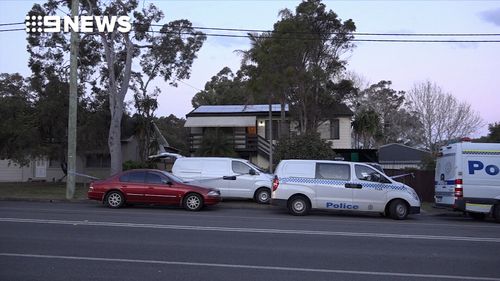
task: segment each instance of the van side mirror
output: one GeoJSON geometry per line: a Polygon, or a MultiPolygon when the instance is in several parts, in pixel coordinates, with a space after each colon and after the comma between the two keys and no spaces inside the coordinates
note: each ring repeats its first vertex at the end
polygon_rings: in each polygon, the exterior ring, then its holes
{"type": "Polygon", "coordinates": [[[250,169],[249,172],[250,175],[256,175],[257,174],[255,170],[254,169],[250,169]]]}

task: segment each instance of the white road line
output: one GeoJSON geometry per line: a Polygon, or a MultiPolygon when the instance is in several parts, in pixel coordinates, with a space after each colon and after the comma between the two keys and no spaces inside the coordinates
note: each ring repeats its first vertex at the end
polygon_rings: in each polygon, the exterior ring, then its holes
{"type": "Polygon", "coordinates": [[[282,234],[309,235],[332,236],[360,237],[379,238],[413,239],[419,240],[435,240],[456,241],[479,242],[500,243],[500,238],[484,237],[456,236],[442,236],[428,235],[406,234],[380,233],[350,232],[326,231],[293,230],[287,229],[274,229],[252,228],[218,227],[181,225],[144,224],[132,223],[104,222],[82,221],[54,220],[38,219],[0,218],[0,222],[23,223],[54,224],[64,225],[85,226],[123,227],[136,228],[164,229],[177,230],[206,231],[232,232],[251,233],[282,234]]]}
{"type": "Polygon", "coordinates": [[[500,281],[500,278],[490,277],[468,276],[457,276],[451,275],[429,274],[408,273],[388,272],[366,271],[330,269],[304,268],[296,267],[267,266],[235,264],[213,263],[190,262],[174,261],[150,260],[126,259],[105,258],[93,257],[63,256],[31,254],[7,253],[0,253],[0,256],[7,257],[33,258],[48,259],[57,259],[68,260],[87,261],[110,262],[145,264],[149,264],[168,265],[202,267],[227,268],[279,271],[307,272],[318,273],[334,273],[339,274],[362,275],[401,277],[411,277],[418,278],[441,279],[468,280],[477,280],[500,281]]]}
{"type": "MultiPolygon", "coordinates": [[[[496,229],[500,229],[500,225],[496,224],[479,224],[476,222],[472,222],[465,220],[455,224],[447,223],[431,223],[419,221],[384,221],[377,218],[373,218],[367,219],[359,217],[355,218],[349,217],[336,218],[335,215],[327,216],[320,218],[316,218],[312,217],[303,219],[295,217],[267,217],[247,216],[203,214],[194,214],[175,212],[176,213],[168,214],[176,217],[203,218],[223,218],[246,219],[255,219],[260,221],[264,220],[271,221],[277,220],[282,221],[292,221],[296,222],[300,221],[309,222],[338,222],[352,224],[360,224],[393,225],[397,224],[399,226],[403,225],[414,226],[433,226],[459,228],[461,229],[466,228],[483,229],[487,228],[496,229]]],[[[115,211],[110,209],[100,210],[86,210],[82,212],[69,209],[53,208],[55,209],[34,209],[37,211],[41,211],[58,213],[71,211],[72,213],[85,215],[89,214],[132,215],[136,215],[141,214],[142,211],[148,211],[148,209],[141,209],[137,208],[133,211],[125,210],[119,210],[115,211]]],[[[0,210],[15,211],[23,211],[27,212],[31,210],[24,208],[6,208],[0,207],[0,210]]],[[[157,213],[158,216],[165,216],[165,213],[157,213]]]]}

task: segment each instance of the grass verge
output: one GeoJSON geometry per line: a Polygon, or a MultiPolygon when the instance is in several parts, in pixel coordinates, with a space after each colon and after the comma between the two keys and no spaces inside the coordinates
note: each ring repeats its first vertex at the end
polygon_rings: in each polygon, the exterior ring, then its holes
{"type": "MultiPolygon", "coordinates": [[[[21,183],[0,183],[0,198],[9,199],[18,199],[51,200],[66,200],[66,183],[38,182],[23,182],[21,183]]],[[[75,190],[74,199],[87,199],[88,184],[85,185],[81,184],[77,184],[75,190]]]]}

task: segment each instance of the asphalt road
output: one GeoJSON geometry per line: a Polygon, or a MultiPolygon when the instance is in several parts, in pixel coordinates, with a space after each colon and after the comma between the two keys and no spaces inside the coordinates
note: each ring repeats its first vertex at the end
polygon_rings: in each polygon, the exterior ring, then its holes
{"type": "Polygon", "coordinates": [[[283,210],[269,206],[256,206],[249,202],[226,203],[195,213],[169,207],[136,206],[115,210],[106,208],[96,202],[78,203],[56,203],[0,201],[0,280],[263,280],[500,280],[500,225],[491,221],[478,222],[455,215],[442,216],[426,214],[413,216],[404,221],[395,221],[375,215],[359,215],[319,212],[306,217],[292,217],[283,210]]]}

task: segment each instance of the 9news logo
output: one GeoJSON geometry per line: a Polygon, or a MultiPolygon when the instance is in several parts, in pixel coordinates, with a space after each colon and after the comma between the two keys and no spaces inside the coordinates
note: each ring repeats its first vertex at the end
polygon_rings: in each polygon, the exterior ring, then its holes
{"type": "Polygon", "coordinates": [[[126,16],[77,16],[73,18],[68,16],[61,17],[59,16],[34,16],[26,16],[25,26],[28,33],[33,32],[46,32],[50,33],[69,32],[73,31],[85,33],[100,32],[114,32],[116,28],[117,32],[125,33],[130,32],[131,28],[130,17],[126,16]]]}

